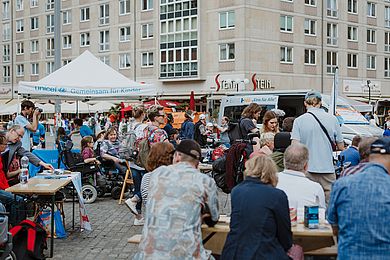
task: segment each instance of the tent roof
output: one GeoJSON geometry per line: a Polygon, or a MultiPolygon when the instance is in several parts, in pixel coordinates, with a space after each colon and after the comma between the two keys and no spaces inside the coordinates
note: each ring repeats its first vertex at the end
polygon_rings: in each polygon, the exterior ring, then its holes
{"type": "Polygon", "coordinates": [[[88,51],[84,51],[81,55],[71,62],[40,80],[36,82],[19,82],[19,88],[18,93],[23,94],[36,95],[42,97],[42,95],[63,98],[69,97],[70,99],[117,98],[147,96],[155,95],[157,90],[150,85],[138,83],[129,79],[101,61],[88,51]]]}

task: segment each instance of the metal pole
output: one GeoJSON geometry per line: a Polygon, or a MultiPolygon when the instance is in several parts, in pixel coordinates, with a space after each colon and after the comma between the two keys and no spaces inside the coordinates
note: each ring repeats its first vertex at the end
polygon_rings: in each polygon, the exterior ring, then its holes
{"type": "MultiPolygon", "coordinates": [[[[137,70],[136,72],[137,66],[136,67],[137,56],[136,49],[137,45],[136,40],[137,42],[137,16],[136,18],[137,13],[136,9],[137,5],[136,6],[137,1],[134,0],[133,23],[134,23],[133,28],[133,70],[134,75],[133,76],[135,82],[137,78],[137,70]]],[[[141,34],[142,36],[142,27],[140,32],[141,34]]]]}
{"type": "Polygon", "coordinates": [[[371,105],[371,90],[370,85],[371,81],[369,80],[367,80],[368,93],[368,97],[369,105],[371,105]]]}

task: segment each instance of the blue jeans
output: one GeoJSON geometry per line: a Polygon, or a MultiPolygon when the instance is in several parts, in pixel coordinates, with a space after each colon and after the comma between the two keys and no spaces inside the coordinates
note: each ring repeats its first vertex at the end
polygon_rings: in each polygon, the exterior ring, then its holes
{"type": "Polygon", "coordinates": [[[131,169],[134,185],[134,195],[136,195],[139,199],[138,204],[137,202],[136,208],[140,213],[141,211],[142,205],[141,186],[142,179],[143,175],[147,172],[144,170],[139,170],[132,168],[131,169]]]}
{"type": "Polygon", "coordinates": [[[9,218],[9,223],[12,225],[16,225],[20,220],[25,219],[25,215],[26,213],[25,208],[25,204],[23,198],[19,196],[16,196],[16,204],[14,200],[14,196],[12,193],[4,191],[5,190],[0,190],[0,202],[3,203],[6,208],[9,212],[10,213],[9,218]]]}

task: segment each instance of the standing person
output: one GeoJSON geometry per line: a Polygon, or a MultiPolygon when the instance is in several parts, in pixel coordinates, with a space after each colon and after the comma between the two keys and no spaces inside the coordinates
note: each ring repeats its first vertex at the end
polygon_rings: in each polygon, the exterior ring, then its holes
{"type": "Polygon", "coordinates": [[[201,150],[199,145],[192,140],[182,140],[178,146],[174,154],[173,165],[159,167],[151,174],[148,198],[148,202],[146,206],[145,223],[142,233],[142,236],[138,251],[134,258],[135,259],[209,259],[211,252],[205,250],[202,244],[201,228],[202,222],[202,217],[207,224],[212,225],[216,223],[219,217],[218,208],[217,188],[213,179],[199,172],[198,167],[201,156],[201,150]]]}
{"type": "Polygon", "coordinates": [[[39,120],[41,113],[38,109],[35,109],[35,107],[34,103],[29,100],[24,100],[21,104],[21,114],[16,117],[15,120],[15,124],[21,125],[24,129],[24,134],[22,140],[22,145],[25,150],[30,151],[31,149],[31,142],[30,138],[31,134],[37,130],[39,120]],[[29,119],[30,115],[32,117],[32,121],[30,124],[29,119]]]}
{"type": "Polygon", "coordinates": [[[194,129],[194,140],[202,147],[204,147],[207,143],[206,120],[206,116],[205,114],[201,114],[199,117],[199,121],[195,124],[194,129]]]}
{"type": "Polygon", "coordinates": [[[127,119],[124,117],[123,117],[120,122],[119,124],[118,131],[120,135],[126,134],[127,132],[128,126],[127,119]]]}
{"type": "Polygon", "coordinates": [[[11,119],[8,123],[7,125],[7,129],[9,129],[15,124],[15,120],[17,116],[17,113],[16,112],[12,114],[12,118],[11,119]]]}
{"type": "Polygon", "coordinates": [[[38,125],[37,129],[32,135],[33,146],[39,146],[37,145],[41,144],[41,148],[45,149],[45,132],[46,132],[45,128],[43,124],[39,122],[38,125]]]}
{"type": "Polygon", "coordinates": [[[179,139],[181,140],[190,139],[194,139],[194,126],[195,128],[193,121],[193,111],[189,110],[187,110],[184,115],[185,117],[185,121],[182,123],[179,135],[179,139]]]}
{"type": "Polygon", "coordinates": [[[174,119],[172,114],[167,114],[167,122],[163,129],[165,130],[168,136],[170,136],[172,134],[172,130],[174,129],[172,124],[174,123],[174,119]]]}
{"type": "Polygon", "coordinates": [[[223,116],[221,120],[221,125],[215,124],[214,125],[220,132],[220,142],[225,145],[225,146],[230,147],[230,141],[228,133],[229,125],[229,121],[230,121],[228,117],[227,116],[223,116]]]}
{"type": "Polygon", "coordinates": [[[358,147],[362,139],[361,136],[357,135],[355,136],[354,136],[352,140],[352,144],[348,148],[344,150],[340,153],[340,157],[343,163],[350,162],[352,167],[353,166],[358,165],[360,161],[360,157],[358,149],[358,147]]]}
{"type": "Polygon", "coordinates": [[[248,160],[245,165],[245,180],[233,188],[231,195],[231,216],[230,229],[222,252],[221,259],[290,259],[286,253],[292,246],[292,236],[288,200],[286,194],[282,191],[276,188],[277,181],[276,166],[270,157],[260,155],[248,160]]]}
{"type": "Polygon", "coordinates": [[[93,133],[89,126],[83,123],[83,120],[79,118],[77,118],[73,120],[75,125],[75,130],[72,131],[69,136],[71,137],[73,134],[80,133],[80,135],[82,138],[86,136],[93,136],[93,133]]]}
{"type": "Polygon", "coordinates": [[[295,119],[291,135],[292,143],[301,143],[306,145],[309,150],[309,160],[307,177],[316,182],[320,183],[324,190],[326,198],[326,203],[328,203],[332,183],[336,180],[336,177],[333,162],[333,152],[332,145],[329,139],[336,144],[339,151],[344,149],[343,139],[340,126],[336,117],[326,112],[321,108],[322,102],[322,97],[320,93],[315,91],[309,91],[305,97],[305,105],[307,109],[307,112],[295,119]],[[319,122],[322,124],[325,129],[323,130],[319,122]]]}
{"type": "Polygon", "coordinates": [[[388,259],[390,250],[390,234],[388,226],[390,219],[390,155],[390,138],[381,138],[371,144],[371,153],[369,157],[369,163],[359,172],[351,176],[337,180],[333,186],[329,205],[327,213],[327,220],[332,226],[334,234],[338,237],[338,259],[388,259]]]}
{"type": "Polygon", "coordinates": [[[275,134],[279,132],[278,118],[277,114],[273,111],[268,111],[264,114],[263,119],[263,123],[260,132],[263,133],[271,132],[275,134]]]}
{"type": "MultiPolygon", "coordinates": [[[[241,139],[247,139],[248,134],[250,133],[254,133],[259,132],[259,130],[253,121],[258,121],[259,119],[260,114],[262,110],[261,106],[256,103],[252,103],[245,107],[241,115],[241,118],[238,123],[239,131],[241,134],[241,139]]],[[[254,145],[248,144],[246,149],[247,151],[248,157],[254,150],[258,150],[261,148],[260,145],[260,139],[257,137],[253,139],[256,143],[256,145],[254,145]]],[[[236,141],[231,139],[230,138],[230,142],[233,143],[236,141]]]]}

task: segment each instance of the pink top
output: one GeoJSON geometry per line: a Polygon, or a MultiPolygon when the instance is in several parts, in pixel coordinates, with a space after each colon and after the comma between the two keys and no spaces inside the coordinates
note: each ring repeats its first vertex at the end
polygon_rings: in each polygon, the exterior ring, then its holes
{"type": "Polygon", "coordinates": [[[86,147],[82,152],[82,156],[84,160],[87,159],[96,157],[94,155],[94,153],[93,149],[92,149],[88,147],[86,147]]]}

